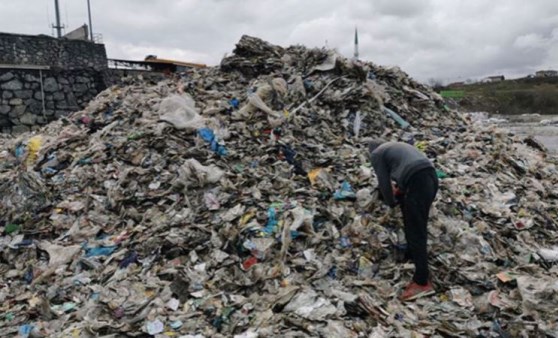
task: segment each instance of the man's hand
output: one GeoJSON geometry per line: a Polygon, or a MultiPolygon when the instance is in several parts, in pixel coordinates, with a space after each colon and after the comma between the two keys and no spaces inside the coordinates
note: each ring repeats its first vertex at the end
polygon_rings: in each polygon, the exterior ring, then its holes
{"type": "Polygon", "coordinates": [[[402,202],[404,198],[404,192],[401,190],[399,188],[396,184],[392,184],[392,189],[396,205],[400,205],[402,202]]]}
{"type": "Polygon", "coordinates": [[[393,194],[395,197],[402,197],[404,194],[405,193],[401,190],[399,188],[396,184],[392,184],[392,188],[393,194]]]}

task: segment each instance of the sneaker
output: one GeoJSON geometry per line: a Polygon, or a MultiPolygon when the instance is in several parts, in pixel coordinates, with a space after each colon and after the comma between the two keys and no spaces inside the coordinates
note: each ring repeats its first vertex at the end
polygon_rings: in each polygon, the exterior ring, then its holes
{"type": "Polygon", "coordinates": [[[409,283],[401,295],[400,298],[401,301],[409,301],[413,300],[430,295],[435,293],[432,283],[430,281],[425,285],[420,285],[414,282],[409,283]]]}

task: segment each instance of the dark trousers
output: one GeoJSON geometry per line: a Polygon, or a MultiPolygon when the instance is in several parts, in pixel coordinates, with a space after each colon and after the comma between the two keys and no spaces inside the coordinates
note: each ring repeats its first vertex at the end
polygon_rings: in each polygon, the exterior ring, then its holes
{"type": "Polygon", "coordinates": [[[404,197],[402,198],[401,205],[404,220],[405,234],[407,243],[408,253],[415,265],[415,273],[413,279],[417,284],[422,285],[427,284],[429,278],[427,244],[427,225],[430,207],[435,198],[438,188],[438,180],[434,168],[426,168],[415,173],[408,181],[404,197]]]}

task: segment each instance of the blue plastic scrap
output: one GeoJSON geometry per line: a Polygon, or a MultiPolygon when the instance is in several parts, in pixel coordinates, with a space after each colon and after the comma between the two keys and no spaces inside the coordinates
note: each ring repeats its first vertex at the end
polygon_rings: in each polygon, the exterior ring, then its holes
{"type": "Polygon", "coordinates": [[[100,293],[98,292],[92,292],[90,296],[90,299],[95,300],[99,300],[100,296],[100,293]]]}
{"type": "Polygon", "coordinates": [[[344,237],[340,237],[340,244],[342,248],[347,248],[351,246],[351,243],[348,237],[342,236],[344,237]]]}
{"type": "Polygon", "coordinates": [[[336,266],[332,266],[329,270],[327,274],[331,279],[336,279],[337,277],[337,268],[336,266]]]}
{"type": "Polygon", "coordinates": [[[281,145],[280,147],[280,151],[283,155],[286,161],[290,164],[294,166],[294,170],[295,174],[300,175],[306,176],[307,174],[303,167],[302,168],[302,163],[298,160],[295,159],[297,153],[294,149],[287,145],[281,145]]]}
{"type": "Polygon", "coordinates": [[[236,97],[229,100],[229,104],[235,109],[237,109],[239,106],[240,102],[236,97]]]}
{"type": "Polygon", "coordinates": [[[413,134],[411,133],[405,132],[401,137],[401,141],[402,141],[411,145],[414,145],[415,143],[415,138],[413,134]]]}
{"type": "Polygon", "coordinates": [[[33,269],[32,267],[29,267],[26,271],[24,275],[24,278],[27,284],[31,284],[33,280],[34,276],[33,269]]]}
{"type": "Polygon", "coordinates": [[[198,132],[199,136],[205,141],[210,144],[211,150],[213,151],[220,156],[226,156],[228,153],[227,149],[222,145],[218,143],[218,140],[213,131],[209,128],[202,128],[198,130],[198,132]]]}
{"type": "Polygon", "coordinates": [[[175,320],[177,321],[174,321],[170,323],[170,327],[174,329],[175,330],[176,330],[183,326],[183,322],[179,320],[175,320]]]}
{"type": "Polygon", "coordinates": [[[304,87],[306,90],[313,89],[314,86],[312,81],[311,81],[307,79],[303,81],[303,82],[304,87]]]}
{"type": "Polygon", "coordinates": [[[127,255],[119,264],[119,268],[125,268],[131,264],[137,262],[138,258],[137,252],[133,251],[127,255]]]}
{"type": "Polygon", "coordinates": [[[33,240],[29,239],[25,239],[20,242],[14,245],[18,248],[30,246],[33,244],[33,240]]]}
{"type": "Polygon", "coordinates": [[[268,210],[268,220],[266,225],[262,231],[263,232],[269,235],[273,233],[277,227],[278,224],[277,215],[276,209],[274,207],[270,207],[268,210]]]}
{"type": "Polygon", "coordinates": [[[289,164],[295,164],[295,158],[296,154],[297,154],[295,150],[290,147],[286,145],[282,145],[281,148],[281,150],[286,160],[289,164]]]}
{"type": "Polygon", "coordinates": [[[29,337],[34,328],[34,326],[32,325],[26,324],[19,327],[19,333],[20,337],[25,338],[29,337]]]}
{"type": "Polygon", "coordinates": [[[107,247],[100,246],[102,247],[85,248],[85,257],[106,256],[107,256],[113,253],[117,248],[117,246],[105,246],[107,247]]]}
{"type": "Polygon", "coordinates": [[[351,186],[349,182],[345,181],[343,181],[343,182],[340,189],[335,191],[334,195],[334,199],[336,200],[355,199],[356,195],[351,186]]]}
{"type": "Polygon", "coordinates": [[[47,168],[42,168],[41,172],[45,175],[53,175],[57,173],[59,171],[54,168],[50,167],[45,167],[47,168]]]}
{"type": "Polygon", "coordinates": [[[496,332],[501,338],[511,338],[512,336],[503,329],[499,321],[497,319],[493,321],[492,326],[492,331],[496,332]]]}
{"type": "Polygon", "coordinates": [[[19,158],[23,156],[26,150],[26,145],[18,145],[20,146],[16,147],[15,154],[16,158],[19,158]]]}

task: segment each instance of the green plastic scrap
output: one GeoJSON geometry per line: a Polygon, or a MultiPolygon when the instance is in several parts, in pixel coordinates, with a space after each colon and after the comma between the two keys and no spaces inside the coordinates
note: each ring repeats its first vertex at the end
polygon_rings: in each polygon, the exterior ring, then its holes
{"type": "Polygon", "coordinates": [[[440,170],[437,169],[436,172],[436,174],[439,179],[443,179],[448,177],[448,175],[444,172],[440,170]]]}
{"type": "Polygon", "coordinates": [[[144,133],[140,132],[132,132],[132,133],[128,135],[127,139],[130,140],[135,140],[139,139],[144,136],[144,133]]]}
{"type": "Polygon", "coordinates": [[[224,319],[228,319],[231,315],[231,314],[235,312],[235,308],[233,307],[225,307],[222,312],[222,316],[224,319]]]}
{"type": "Polygon", "coordinates": [[[21,228],[21,226],[17,224],[7,224],[4,229],[6,234],[8,234],[8,235],[20,230],[21,228]]]}
{"type": "Polygon", "coordinates": [[[410,125],[407,121],[405,121],[402,117],[392,110],[386,107],[383,107],[383,111],[389,115],[400,125],[402,129],[406,129],[411,126],[410,125]]]}
{"type": "Polygon", "coordinates": [[[63,304],[62,309],[64,312],[68,312],[74,310],[76,308],[77,304],[70,302],[68,302],[63,304]]]}

